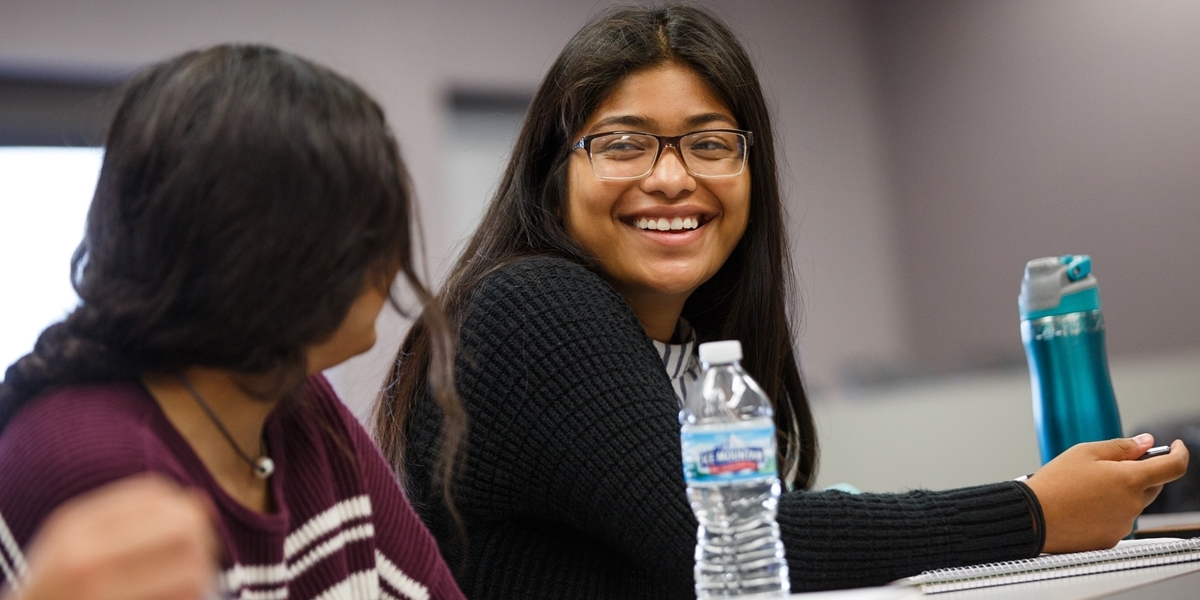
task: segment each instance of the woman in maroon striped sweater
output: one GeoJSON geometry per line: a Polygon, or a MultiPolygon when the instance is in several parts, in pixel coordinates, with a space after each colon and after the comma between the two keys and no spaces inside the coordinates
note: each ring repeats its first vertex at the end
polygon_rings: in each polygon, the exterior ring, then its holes
{"type": "MultiPolygon", "coordinates": [[[[111,597],[200,598],[211,592],[212,581],[225,598],[461,598],[434,541],[406,501],[386,461],[319,373],[374,345],[374,323],[399,272],[431,311],[428,294],[412,273],[408,179],[380,107],[353,83],[323,67],[268,47],[223,46],[185,54],[142,71],[128,84],[107,136],[105,158],[82,242],[72,262],[73,282],[82,302],[70,315],[43,331],[33,351],[9,367],[0,389],[0,581],[19,599],[108,595],[88,585],[112,583],[111,597]],[[37,529],[45,523],[44,544],[82,553],[90,551],[75,534],[101,543],[111,561],[80,559],[61,577],[54,567],[79,558],[45,551],[26,552],[37,529]],[[204,571],[206,544],[218,563],[217,573],[204,571]],[[211,534],[196,510],[207,503],[211,512],[211,534]],[[90,512],[117,520],[77,525],[90,512]],[[110,485],[147,472],[158,477],[110,485]],[[176,494],[179,503],[146,502],[176,494]],[[90,492],[98,494],[81,505],[73,500],[90,492]]],[[[445,327],[434,322],[432,387],[449,413],[455,414],[445,327]]]]}

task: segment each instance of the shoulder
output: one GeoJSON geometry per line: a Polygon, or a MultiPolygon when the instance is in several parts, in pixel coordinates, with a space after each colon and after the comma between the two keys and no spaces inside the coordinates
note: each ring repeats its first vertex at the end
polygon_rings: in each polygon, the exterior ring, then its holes
{"type": "Polygon", "coordinates": [[[564,258],[548,256],[537,256],[522,259],[499,268],[484,279],[472,297],[478,298],[488,298],[497,294],[516,295],[524,300],[535,300],[540,299],[544,302],[553,302],[564,297],[578,294],[597,295],[602,299],[624,304],[614,289],[598,275],[582,265],[564,258]]]}
{"type": "Polygon", "coordinates": [[[374,494],[378,490],[384,490],[384,494],[400,493],[392,470],[383,457],[378,447],[357,417],[339,397],[326,377],[319,373],[308,377],[303,392],[307,410],[290,413],[285,424],[285,435],[290,434],[289,442],[306,435],[312,440],[305,445],[310,447],[318,445],[328,448],[327,459],[339,463],[349,459],[344,468],[356,470],[362,483],[374,494]]]}
{"type": "Polygon", "coordinates": [[[326,455],[324,460],[339,462],[347,458],[346,451],[353,450],[353,462],[361,461],[364,456],[374,456],[379,452],[360,421],[341,399],[323,373],[316,373],[306,379],[301,394],[304,407],[281,414],[283,433],[291,443],[306,438],[308,449],[320,448],[326,455]]]}
{"type": "Polygon", "coordinates": [[[346,435],[352,444],[361,484],[370,498],[370,511],[376,526],[376,559],[381,581],[392,589],[392,595],[441,598],[460,598],[461,594],[432,537],[403,494],[391,468],[358,420],[339,398],[329,382],[322,374],[308,377],[304,389],[305,398],[321,418],[346,435]]]}
{"type": "Polygon", "coordinates": [[[74,496],[119,478],[149,470],[167,470],[163,465],[170,453],[157,431],[153,400],[134,381],[69,386],[58,389],[31,401],[21,409],[0,435],[0,510],[11,525],[24,530],[35,525],[57,505],[74,496]]]}
{"type": "Polygon", "coordinates": [[[508,323],[521,319],[529,320],[541,328],[569,321],[577,327],[581,318],[614,320],[625,326],[636,325],[636,320],[628,306],[612,286],[601,277],[584,266],[564,258],[548,256],[538,256],[519,260],[498,269],[486,277],[471,294],[467,310],[468,321],[501,317],[508,323]]]}
{"type": "Polygon", "coordinates": [[[662,361],[635,315],[616,290],[601,277],[581,265],[561,258],[538,257],[523,259],[499,269],[481,283],[469,301],[459,334],[459,354],[455,374],[458,390],[469,407],[480,402],[484,395],[502,403],[514,396],[527,399],[540,394],[549,402],[565,402],[566,397],[583,398],[599,384],[622,386],[649,384],[657,393],[659,384],[670,391],[662,361]]]}
{"type": "MultiPolygon", "coordinates": [[[[364,477],[379,479],[384,487],[390,489],[395,486],[394,475],[384,459],[378,447],[359,419],[340,398],[325,375],[319,373],[308,377],[304,387],[305,400],[313,407],[318,417],[328,424],[328,427],[313,426],[313,422],[307,423],[313,434],[324,437],[339,436],[350,442],[360,471],[364,477]]],[[[379,482],[372,479],[369,483],[376,486],[379,482]]],[[[334,447],[338,445],[338,441],[333,441],[334,447]]]]}
{"type": "Polygon", "coordinates": [[[325,419],[342,428],[350,429],[352,425],[358,425],[358,421],[349,409],[341,400],[324,374],[318,373],[307,378],[304,384],[302,393],[306,401],[325,419]]]}
{"type": "Polygon", "coordinates": [[[158,433],[163,420],[153,399],[136,382],[112,382],[68,386],[57,389],[31,401],[22,408],[0,435],[0,461],[7,467],[15,467],[18,460],[29,461],[25,470],[42,469],[49,473],[93,470],[108,464],[143,460],[162,447],[158,433]]]}

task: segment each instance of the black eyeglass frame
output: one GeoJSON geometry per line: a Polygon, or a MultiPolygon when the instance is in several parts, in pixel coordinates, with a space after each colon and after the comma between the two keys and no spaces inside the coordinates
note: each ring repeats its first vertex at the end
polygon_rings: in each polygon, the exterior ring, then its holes
{"type": "Polygon", "coordinates": [[[676,149],[682,163],[689,174],[695,177],[710,179],[719,179],[739,176],[744,172],[748,159],[749,148],[754,142],[753,132],[745,130],[722,128],[697,130],[674,136],[664,136],[642,131],[627,131],[623,130],[603,132],[583,136],[569,149],[573,151],[581,148],[586,151],[594,174],[598,179],[615,181],[640,179],[649,176],[654,170],[665,148],[672,147],[676,149]],[[647,171],[641,175],[629,177],[602,177],[596,173],[591,150],[591,140],[611,135],[641,135],[655,138],[658,143],[657,152],[647,171]],[[680,146],[682,138],[698,134],[709,133],[730,133],[742,135],[746,141],[746,148],[742,158],[742,167],[735,173],[724,175],[708,175],[698,174],[693,171],[688,163],[680,146]]]}

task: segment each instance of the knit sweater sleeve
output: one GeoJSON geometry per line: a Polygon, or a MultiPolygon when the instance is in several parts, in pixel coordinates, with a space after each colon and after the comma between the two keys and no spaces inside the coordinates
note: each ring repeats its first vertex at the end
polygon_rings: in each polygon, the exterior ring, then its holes
{"type": "Polygon", "coordinates": [[[1034,497],[1015,481],[946,491],[915,490],[897,494],[849,494],[841,492],[792,492],[781,497],[778,517],[790,571],[793,591],[803,591],[879,585],[926,570],[1037,556],[1041,543],[1033,527],[1038,510],[1034,497]]]}
{"type": "MultiPolygon", "coordinates": [[[[621,555],[681,598],[691,594],[696,522],[688,504],[682,475],[677,402],[657,353],[627,305],[606,282],[578,265],[562,260],[541,258],[520,261],[486,280],[473,295],[461,332],[456,378],[470,418],[468,460],[456,486],[456,499],[468,524],[501,520],[549,522],[584,534],[595,543],[621,555]]],[[[1007,483],[946,492],[917,491],[891,495],[851,495],[838,492],[787,493],[780,501],[779,518],[794,591],[876,585],[929,568],[1030,556],[1038,551],[1029,499],[1017,483],[1007,483]]],[[[523,558],[504,556],[515,566],[523,558]]]]}

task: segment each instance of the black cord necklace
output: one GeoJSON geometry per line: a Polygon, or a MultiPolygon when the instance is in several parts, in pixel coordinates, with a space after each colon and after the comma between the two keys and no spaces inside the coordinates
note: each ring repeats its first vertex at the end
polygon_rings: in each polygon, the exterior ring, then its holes
{"type": "Polygon", "coordinates": [[[263,452],[256,460],[244,452],[214,412],[186,377],[181,373],[176,373],[176,377],[192,396],[205,412],[213,423],[237,453],[252,469],[255,476],[261,479],[266,479],[273,474],[275,466],[273,460],[263,452]]]}

